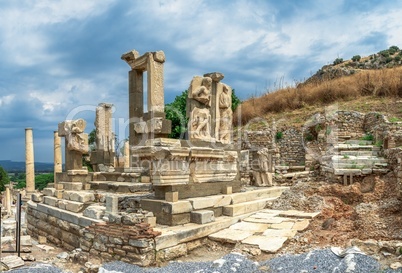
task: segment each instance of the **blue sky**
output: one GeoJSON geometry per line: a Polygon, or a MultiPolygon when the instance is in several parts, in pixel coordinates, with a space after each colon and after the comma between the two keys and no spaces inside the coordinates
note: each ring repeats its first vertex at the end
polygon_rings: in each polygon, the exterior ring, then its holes
{"type": "MultiPolygon", "coordinates": [[[[142,54],[148,51],[164,50],[166,56],[165,69],[165,103],[170,102],[188,87],[193,76],[215,71],[222,72],[225,76],[224,82],[235,88],[238,96],[242,99],[261,94],[267,89],[273,89],[281,81],[289,85],[307,78],[324,65],[331,63],[337,57],[348,59],[357,54],[365,56],[395,45],[402,47],[402,1],[381,0],[375,1],[347,0],[290,0],[220,1],[184,0],[170,1],[136,0],[129,1],[107,0],[0,0],[0,153],[0,159],[25,161],[24,127],[34,128],[35,161],[53,162],[53,131],[57,129],[57,124],[65,119],[84,117],[87,121],[87,132],[93,129],[96,105],[102,101],[115,104],[114,116],[120,125],[128,119],[128,103],[127,74],[130,67],[119,58],[125,52],[135,49],[142,54]]],[[[125,138],[126,131],[116,128],[119,138],[125,138]]]]}

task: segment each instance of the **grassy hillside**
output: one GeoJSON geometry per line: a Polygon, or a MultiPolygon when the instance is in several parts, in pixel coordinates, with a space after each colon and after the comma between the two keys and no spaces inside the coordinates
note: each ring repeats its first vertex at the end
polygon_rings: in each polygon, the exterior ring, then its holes
{"type": "Polygon", "coordinates": [[[398,50],[393,53],[391,62],[379,53],[353,61],[339,62],[330,66],[326,66],[305,82],[293,87],[284,88],[258,97],[251,98],[243,102],[239,108],[241,112],[241,124],[245,125],[255,118],[276,119],[285,119],[288,125],[303,124],[306,119],[316,112],[320,112],[327,106],[334,104],[341,110],[352,110],[364,112],[377,111],[382,112],[395,119],[402,119],[402,68],[400,58],[394,58],[402,52],[398,50]],[[370,58],[376,66],[368,66],[364,69],[360,63],[366,64],[370,58]],[[335,70],[350,71],[345,73],[333,74],[335,70]],[[362,67],[355,70],[355,66],[362,67]],[[357,64],[350,66],[352,62],[357,64]]]}

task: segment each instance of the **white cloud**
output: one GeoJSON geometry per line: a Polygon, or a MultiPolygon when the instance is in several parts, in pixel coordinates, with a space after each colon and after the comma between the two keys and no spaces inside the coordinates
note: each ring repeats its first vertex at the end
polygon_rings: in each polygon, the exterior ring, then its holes
{"type": "Polygon", "coordinates": [[[3,106],[10,104],[14,99],[15,98],[15,94],[11,94],[9,95],[8,95],[0,97],[0,107],[3,106]]]}
{"type": "Polygon", "coordinates": [[[10,62],[22,66],[31,66],[38,63],[55,62],[59,56],[55,53],[50,53],[48,47],[51,42],[52,37],[47,34],[46,27],[53,24],[59,24],[67,22],[71,20],[82,20],[92,16],[97,16],[106,10],[113,0],[98,1],[94,0],[78,1],[61,0],[57,1],[47,0],[38,0],[36,1],[22,0],[20,1],[13,1],[11,5],[4,7],[0,10],[0,37],[3,42],[1,45],[3,53],[10,62]]]}

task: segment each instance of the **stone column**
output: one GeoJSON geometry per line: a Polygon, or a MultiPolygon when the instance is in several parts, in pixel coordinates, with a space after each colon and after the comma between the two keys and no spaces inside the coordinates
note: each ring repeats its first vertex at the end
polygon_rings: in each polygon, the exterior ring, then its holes
{"type": "Polygon", "coordinates": [[[26,152],[25,156],[26,170],[26,189],[27,193],[31,193],[35,191],[35,180],[34,159],[34,152],[33,139],[33,135],[32,128],[26,128],[25,131],[25,142],[26,152]]]}
{"type": "Polygon", "coordinates": [[[58,135],[58,131],[54,131],[54,181],[56,184],[56,173],[61,172],[62,172],[62,156],[61,143],[61,139],[58,135]]]}
{"type": "Polygon", "coordinates": [[[131,167],[130,158],[130,148],[129,141],[125,141],[124,146],[124,169],[127,170],[131,167]]]}
{"type": "Polygon", "coordinates": [[[12,215],[12,210],[11,208],[12,204],[12,200],[10,188],[10,185],[5,185],[5,190],[6,188],[5,195],[5,202],[4,206],[7,213],[7,215],[12,215]]]}

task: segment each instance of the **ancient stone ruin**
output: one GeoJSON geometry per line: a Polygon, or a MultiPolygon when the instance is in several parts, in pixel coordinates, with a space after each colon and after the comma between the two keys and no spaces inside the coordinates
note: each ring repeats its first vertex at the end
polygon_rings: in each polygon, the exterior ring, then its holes
{"type": "MultiPolygon", "coordinates": [[[[233,132],[232,87],[222,82],[224,75],[216,71],[192,78],[188,89],[187,108],[188,128],[187,139],[172,139],[167,137],[171,130],[171,121],[166,119],[164,107],[164,70],[165,54],[161,51],[140,54],[134,49],[121,57],[130,67],[128,74],[129,140],[124,145],[124,165],[116,164],[112,126],[112,104],[101,102],[95,110],[96,144],[93,151],[89,151],[88,136],[84,131],[87,123],[82,119],[62,121],[54,138],[56,180],[40,193],[32,193],[31,201],[27,202],[27,228],[30,235],[37,238],[45,236],[47,240],[68,250],[81,249],[81,261],[87,260],[90,255],[100,257],[103,261],[120,260],[145,266],[180,256],[203,244],[205,239],[256,246],[267,253],[275,253],[288,240],[307,228],[310,222],[319,212],[308,213],[294,210],[268,210],[267,205],[280,196],[294,180],[307,181],[311,175],[322,175],[332,182],[350,184],[369,174],[396,171],[400,180],[402,171],[399,166],[402,159],[402,153],[398,147],[402,142],[399,126],[376,114],[338,111],[327,117],[315,116],[302,128],[292,128],[275,124],[260,131],[243,131],[243,135],[235,137],[233,132]],[[65,171],[61,170],[61,136],[65,138],[65,171]],[[93,172],[82,166],[82,158],[89,153],[93,172]],[[373,137],[371,141],[355,140],[368,134],[373,137]],[[147,76],[147,89],[143,87],[145,71],[147,76]],[[146,93],[147,99],[145,112],[143,100],[146,93]]],[[[32,133],[27,131],[27,151],[31,151],[32,133]]]]}

